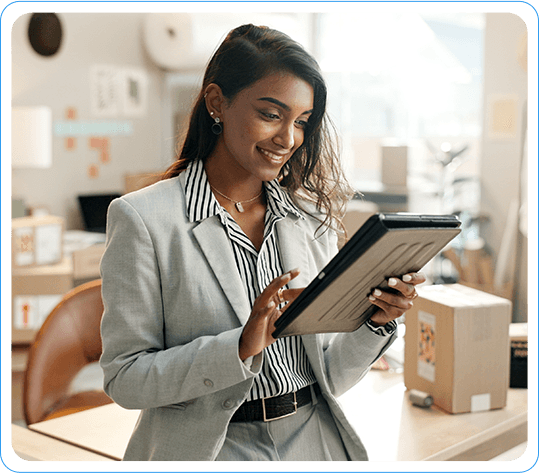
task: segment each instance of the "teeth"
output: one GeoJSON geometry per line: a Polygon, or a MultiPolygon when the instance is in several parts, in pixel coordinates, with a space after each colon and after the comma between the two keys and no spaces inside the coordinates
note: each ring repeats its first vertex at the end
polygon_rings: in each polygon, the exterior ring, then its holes
{"type": "Polygon", "coordinates": [[[282,156],[274,154],[266,150],[259,148],[260,151],[267,156],[272,159],[277,160],[281,160],[282,158],[282,156]]]}

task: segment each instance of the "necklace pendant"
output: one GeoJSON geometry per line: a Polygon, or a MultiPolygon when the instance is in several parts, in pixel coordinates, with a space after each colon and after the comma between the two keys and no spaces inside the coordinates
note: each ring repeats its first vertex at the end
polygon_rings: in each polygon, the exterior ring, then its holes
{"type": "Polygon", "coordinates": [[[243,213],[244,211],[244,209],[241,203],[242,202],[237,202],[236,201],[235,206],[238,211],[238,212],[243,213]]]}

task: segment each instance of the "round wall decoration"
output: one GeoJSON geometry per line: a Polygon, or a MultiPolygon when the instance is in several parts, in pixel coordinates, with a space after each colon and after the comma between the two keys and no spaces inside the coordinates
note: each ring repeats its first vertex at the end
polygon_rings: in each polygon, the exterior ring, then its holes
{"type": "Polygon", "coordinates": [[[61,45],[62,37],[62,27],[59,17],[53,13],[35,13],[31,16],[28,28],[28,38],[33,49],[39,54],[43,56],[51,56],[57,53],[61,45]]]}

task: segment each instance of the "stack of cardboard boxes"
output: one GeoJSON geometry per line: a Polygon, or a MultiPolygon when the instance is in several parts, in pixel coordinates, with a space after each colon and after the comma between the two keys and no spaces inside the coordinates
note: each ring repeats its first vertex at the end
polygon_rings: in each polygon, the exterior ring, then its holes
{"type": "Polygon", "coordinates": [[[31,343],[48,314],[68,291],[73,287],[73,266],[71,258],[63,258],[63,239],[65,224],[64,219],[56,216],[14,218],[12,221],[12,344],[27,344],[31,343]]]}

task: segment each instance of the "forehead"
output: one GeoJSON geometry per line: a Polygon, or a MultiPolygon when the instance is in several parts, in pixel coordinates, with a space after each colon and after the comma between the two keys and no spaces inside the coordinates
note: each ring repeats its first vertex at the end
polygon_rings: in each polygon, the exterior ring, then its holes
{"type": "Polygon", "coordinates": [[[264,98],[271,98],[276,99],[285,104],[293,111],[302,113],[313,109],[314,95],[312,86],[304,80],[292,74],[285,72],[275,72],[267,75],[239,93],[235,98],[241,100],[246,100],[250,102],[257,102],[264,98]]]}

